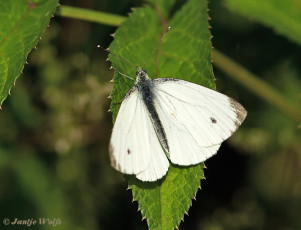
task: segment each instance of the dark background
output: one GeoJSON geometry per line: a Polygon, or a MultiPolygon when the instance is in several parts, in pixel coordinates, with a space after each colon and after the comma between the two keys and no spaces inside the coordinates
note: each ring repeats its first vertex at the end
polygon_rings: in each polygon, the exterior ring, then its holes
{"type": "MultiPolygon", "coordinates": [[[[37,49],[31,52],[24,70],[0,112],[0,217],[14,219],[41,218],[60,218],[65,229],[147,229],[145,220],[141,221],[141,214],[137,210],[137,202],[132,203],[132,196],[122,175],[111,168],[108,153],[108,144],[112,127],[111,114],[106,112],[111,101],[107,98],[113,85],[108,82],[112,77],[114,72],[109,69],[110,63],[106,62],[107,54],[95,47],[99,44],[107,48],[112,40],[110,35],[117,28],[57,16],[51,20],[50,26],[43,35],[37,49]]],[[[293,230],[301,229],[301,185],[300,134],[294,121],[275,108],[233,81],[220,70],[214,69],[218,90],[236,99],[244,105],[249,113],[247,119],[237,133],[223,144],[217,155],[206,161],[205,180],[201,181],[202,190],[197,192],[197,197],[180,227],[184,230],[260,229],[293,230]]],[[[213,46],[276,88],[292,102],[300,101],[301,50],[297,45],[266,27],[229,11],[224,6],[222,1],[214,0],[209,2],[213,40],[213,46]]],[[[142,6],[142,1],[118,1],[118,5],[110,0],[61,1],[61,5],[69,5],[113,13],[126,16],[131,7],[142,6]]],[[[43,225],[29,228],[50,229],[51,226],[43,225]]],[[[0,223],[0,229],[14,229],[13,226],[6,227],[0,223]]],[[[27,229],[24,225],[15,229],[27,229]]]]}

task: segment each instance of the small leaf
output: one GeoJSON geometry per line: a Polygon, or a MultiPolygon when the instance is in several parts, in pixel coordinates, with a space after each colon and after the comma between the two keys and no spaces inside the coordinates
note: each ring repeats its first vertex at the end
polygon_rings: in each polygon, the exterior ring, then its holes
{"type": "MultiPolygon", "coordinates": [[[[130,16],[115,33],[114,40],[110,46],[110,50],[134,65],[127,63],[113,55],[109,55],[113,67],[120,72],[129,76],[135,79],[136,65],[142,66],[162,35],[166,30],[166,25],[171,26],[171,30],[167,33],[158,49],[150,59],[149,63],[145,68],[151,78],[162,77],[171,77],[183,79],[209,87],[214,88],[214,81],[211,63],[211,48],[210,33],[208,27],[208,16],[206,12],[207,6],[205,1],[193,0],[189,0],[170,18],[163,18],[157,12],[166,12],[166,9],[157,9],[160,7],[168,6],[169,11],[171,8],[169,4],[153,5],[135,9],[130,16]]],[[[129,182],[129,186],[133,191],[133,196],[134,200],[138,201],[143,218],[147,219],[149,229],[168,230],[177,227],[190,207],[191,201],[194,197],[200,185],[200,181],[203,177],[203,164],[187,167],[182,167],[171,164],[167,175],[162,179],[156,182],[148,183],[142,182],[138,180],[133,176],[127,176],[129,182]]],[[[112,100],[111,109],[115,121],[117,113],[122,100],[129,89],[134,85],[133,81],[119,74],[115,71],[114,78],[114,84],[111,96],[112,100]]]]}
{"type": "Polygon", "coordinates": [[[7,96],[11,88],[23,69],[28,53],[36,46],[39,39],[48,24],[51,17],[55,9],[58,4],[58,0],[45,0],[35,1],[20,0],[16,1],[1,1],[0,4],[0,28],[0,107],[7,96]]]}
{"type": "Polygon", "coordinates": [[[275,29],[277,31],[290,39],[295,42],[301,45],[301,1],[291,0],[263,0],[265,1],[257,0],[243,0],[245,1],[237,0],[226,0],[225,2],[227,7],[230,9],[264,24],[275,29]]]}

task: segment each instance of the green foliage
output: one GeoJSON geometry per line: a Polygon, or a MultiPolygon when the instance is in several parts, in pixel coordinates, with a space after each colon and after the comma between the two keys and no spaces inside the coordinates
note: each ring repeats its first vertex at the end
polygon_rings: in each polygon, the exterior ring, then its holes
{"type": "Polygon", "coordinates": [[[58,3],[58,0],[44,1],[27,1],[23,0],[21,1],[1,1],[0,4],[0,79],[0,106],[8,95],[12,86],[22,71],[28,54],[37,44],[38,40],[48,24],[51,17],[58,3]]]}
{"type": "MultiPolygon", "coordinates": [[[[60,185],[51,174],[47,166],[32,154],[24,151],[20,154],[15,155],[10,152],[6,152],[0,148],[0,172],[1,186],[7,188],[3,190],[2,197],[6,200],[11,200],[22,194],[27,200],[27,202],[32,202],[35,212],[30,212],[30,218],[36,219],[41,218],[45,218],[46,222],[40,229],[53,229],[53,225],[48,223],[48,219],[57,221],[52,224],[58,223],[58,229],[70,229],[73,227],[72,218],[68,211],[68,207],[65,202],[66,199],[59,188],[60,185]],[[12,189],[12,187],[8,186],[11,182],[16,183],[17,190],[12,189]],[[32,183],[37,182],[39,183],[32,183]]],[[[28,213],[25,207],[20,207],[17,214],[28,215],[28,213]]],[[[15,209],[13,214],[17,218],[21,218],[15,215],[16,211],[15,209]]],[[[9,213],[5,213],[10,217],[9,213]]],[[[11,205],[10,202],[7,207],[11,205]]]]}
{"type": "Polygon", "coordinates": [[[278,33],[282,34],[298,44],[301,44],[301,1],[291,0],[267,0],[263,1],[257,0],[243,0],[245,1],[237,0],[225,0],[226,4],[230,9],[260,22],[275,29],[278,33]]]}
{"type": "MultiPolygon", "coordinates": [[[[214,83],[210,60],[211,48],[210,33],[208,29],[208,17],[206,12],[207,6],[205,1],[190,0],[177,11],[172,18],[163,18],[158,12],[165,12],[165,9],[159,9],[166,4],[150,6],[143,8],[134,9],[130,16],[115,33],[113,42],[109,49],[131,63],[142,66],[161,36],[166,30],[166,25],[171,26],[171,30],[167,34],[162,43],[145,68],[151,78],[160,77],[170,77],[179,78],[214,88],[214,83]]],[[[146,218],[150,229],[173,229],[178,226],[186,211],[187,212],[200,184],[200,181],[203,177],[203,163],[195,166],[187,167],[170,166],[167,176],[160,181],[151,183],[143,183],[137,180],[133,177],[129,177],[129,185],[133,192],[134,200],[139,201],[139,207],[144,218],[146,218]]],[[[113,119],[116,118],[120,103],[127,92],[134,84],[131,80],[124,77],[115,72],[114,77],[114,87],[111,95],[112,99],[111,110],[113,114],[113,119]]],[[[109,55],[110,59],[114,68],[120,72],[130,76],[134,77],[136,69],[132,66],[113,55],[109,55]]]]}

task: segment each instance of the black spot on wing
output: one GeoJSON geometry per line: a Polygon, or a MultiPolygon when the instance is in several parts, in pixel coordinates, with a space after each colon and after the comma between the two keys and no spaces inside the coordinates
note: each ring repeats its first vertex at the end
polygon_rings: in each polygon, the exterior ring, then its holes
{"type": "Polygon", "coordinates": [[[127,149],[127,154],[130,155],[131,154],[131,150],[129,149],[127,149]]]}
{"type": "Polygon", "coordinates": [[[211,118],[211,122],[215,124],[216,122],[217,124],[217,120],[215,118],[211,117],[210,120],[211,118]]]}

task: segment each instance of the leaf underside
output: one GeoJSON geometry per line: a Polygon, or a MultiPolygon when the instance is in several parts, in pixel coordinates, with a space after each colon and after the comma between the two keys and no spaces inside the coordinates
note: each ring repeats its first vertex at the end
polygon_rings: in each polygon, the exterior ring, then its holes
{"type": "Polygon", "coordinates": [[[16,80],[22,71],[28,54],[37,44],[41,35],[49,23],[51,17],[58,4],[58,0],[20,0],[16,1],[0,1],[0,77],[0,107],[9,93],[16,80]]]}
{"type": "MultiPolygon", "coordinates": [[[[182,79],[203,85],[210,88],[214,89],[214,79],[211,64],[211,48],[210,33],[208,28],[207,1],[193,0],[187,1],[177,10],[171,15],[169,11],[172,9],[172,0],[163,1],[158,1],[152,0],[150,5],[140,8],[134,9],[127,20],[117,30],[114,36],[114,40],[110,46],[110,50],[128,61],[134,65],[142,66],[162,35],[166,30],[167,26],[171,26],[171,30],[165,36],[162,43],[145,68],[151,78],[164,77],[170,77],[182,79]]],[[[161,180],[154,182],[142,182],[138,180],[133,176],[127,176],[129,186],[132,190],[134,200],[138,201],[143,218],[147,219],[149,229],[168,230],[176,228],[180,223],[191,204],[192,200],[195,196],[197,191],[200,186],[200,181],[203,177],[203,163],[197,165],[188,167],[182,167],[171,164],[167,175],[161,180]]],[[[111,96],[112,100],[111,109],[114,121],[116,118],[120,103],[127,92],[134,84],[131,80],[122,76],[115,71],[113,79],[114,84],[111,96]]],[[[115,56],[109,55],[113,67],[118,71],[134,78],[136,70],[134,67],[121,60],[115,56]]]]}

